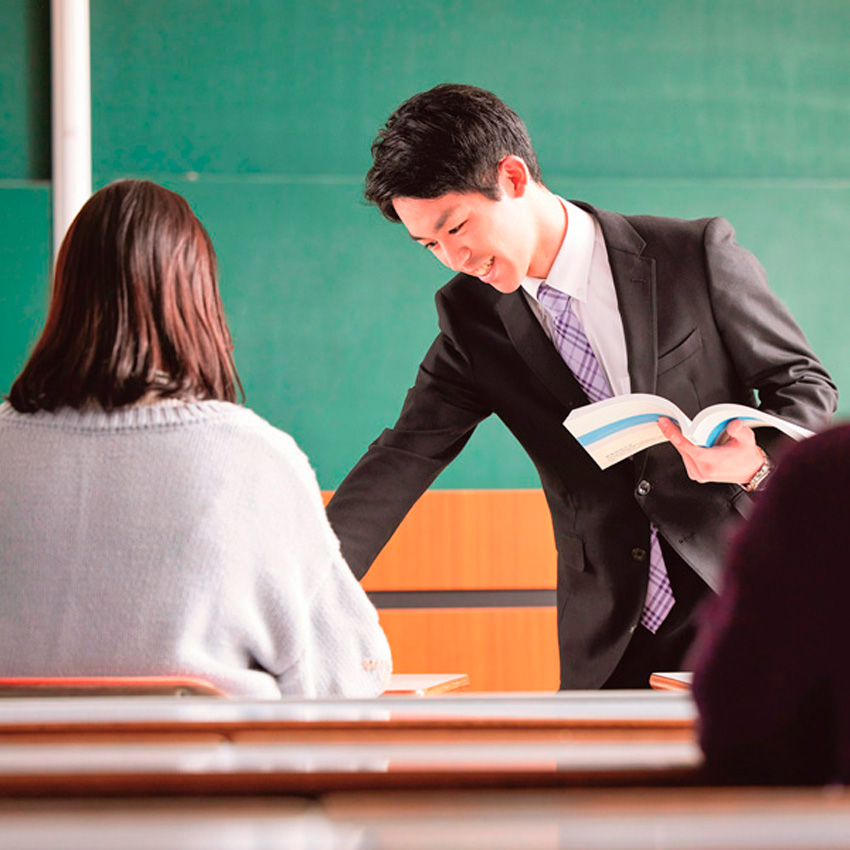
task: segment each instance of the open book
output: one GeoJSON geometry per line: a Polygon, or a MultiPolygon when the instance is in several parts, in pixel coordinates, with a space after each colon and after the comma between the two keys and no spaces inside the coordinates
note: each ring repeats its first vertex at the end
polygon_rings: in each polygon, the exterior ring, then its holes
{"type": "Polygon", "coordinates": [[[773,415],[748,406],[730,403],[716,404],[704,409],[692,421],[672,402],[657,395],[637,393],[617,396],[574,409],[565,420],[563,424],[603,470],[647,447],[666,441],[656,422],[663,416],[674,420],[688,439],[700,446],[713,446],[732,419],[738,418],[750,427],[771,426],[798,440],[811,436],[813,432],[773,415]]]}

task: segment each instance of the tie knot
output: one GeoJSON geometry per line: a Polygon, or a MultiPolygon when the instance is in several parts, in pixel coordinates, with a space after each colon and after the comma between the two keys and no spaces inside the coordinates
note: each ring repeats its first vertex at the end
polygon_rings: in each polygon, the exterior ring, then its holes
{"type": "Polygon", "coordinates": [[[570,296],[552,287],[545,283],[541,283],[537,292],[537,299],[540,304],[549,311],[554,314],[563,314],[569,307],[571,299],[570,296]]]}

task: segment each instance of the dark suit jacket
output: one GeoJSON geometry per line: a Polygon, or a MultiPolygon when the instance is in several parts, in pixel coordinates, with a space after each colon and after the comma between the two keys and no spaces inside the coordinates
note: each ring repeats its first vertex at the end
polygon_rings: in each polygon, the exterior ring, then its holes
{"type": "MultiPolygon", "coordinates": [[[[538,470],[551,512],[558,557],[558,614],[562,688],[594,688],[603,684],[620,658],[639,619],[647,587],[650,519],[687,563],[714,589],[718,584],[728,523],[748,510],[750,499],[737,484],[697,484],[688,478],[679,456],[669,444],[654,447],[602,472],[561,424],[570,410],[588,400],[531,311],[522,290],[504,296],[478,280],[461,273],[437,293],[440,333],[425,357],[395,426],[383,432],[339,487],[327,511],[352,570],[361,578],[418,497],[465,445],[477,423],[494,412],[525,448],[538,470]]],[[[826,425],[836,403],[835,388],[786,308],[769,292],[762,267],[751,254],[735,244],[733,228],[722,219],[687,221],[650,217],[627,217],[582,205],[599,219],[605,238],[624,327],[632,392],[658,393],[674,401],[690,417],[707,405],[729,401],[755,405],[754,389],[763,408],[814,430],[826,425]]]]}
{"type": "Polygon", "coordinates": [[[847,629],[850,618],[850,525],[846,514],[850,490],[850,425],[829,430],[794,447],[770,480],[749,523],[734,544],[721,593],[706,609],[694,653],[694,694],[700,713],[700,737],[708,768],[725,781],[795,784],[850,781],[850,676],[846,675],[847,629]]]}

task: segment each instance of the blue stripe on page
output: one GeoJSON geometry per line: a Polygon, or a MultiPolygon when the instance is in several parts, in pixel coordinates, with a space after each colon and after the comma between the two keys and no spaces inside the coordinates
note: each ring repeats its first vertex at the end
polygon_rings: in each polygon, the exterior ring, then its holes
{"type": "MultiPolygon", "coordinates": [[[[584,448],[614,434],[624,431],[636,426],[656,421],[663,416],[670,418],[668,414],[642,414],[621,419],[590,431],[577,439],[584,448]]],[[[727,419],[718,424],[711,432],[705,445],[713,446],[726,428],[729,422],[736,418],[742,421],[755,421],[758,417],[746,416],[735,416],[727,419]]]]}
{"type": "Polygon", "coordinates": [[[643,414],[624,418],[590,431],[577,439],[582,446],[586,447],[607,437],[636,426],[645,424],[656,421],[660,418],[660,414],[643,414]]]}
{"type": "Polygon", "coordinates": [[[729,422],[736,418],[742,421],[754,421],[758,417],[746,416],[733,416],[718,424],[712,431],[707,439],[706,446],[713,446],[726,428],[729,422]]]}

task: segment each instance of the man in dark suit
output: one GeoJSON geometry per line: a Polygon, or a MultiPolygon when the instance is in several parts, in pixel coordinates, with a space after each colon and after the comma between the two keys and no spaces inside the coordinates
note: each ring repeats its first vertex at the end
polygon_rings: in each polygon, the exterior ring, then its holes
{"type": "Polygon", "coordinates": [[[546,188],[524,124],[493,94],[471,86],[443,85],[412,97],[395,111],[375,141],[365,194],[391,221],[401,221],[413,239],[458,273],[436,296],[440,332],[423,361],[395,426],[383,432],[339,487],[327,510],[352,570],[361,578],[418,497],[463,447],[480,421],[495,412],[521,443],[538,470],[551,512],[558,555],[558,619],[562,688],[645,687],[652,669],[678,669],[694,635],[694,609],[718,584],[728,526],[748,510],[750,490],[765,479],[777,447],[775,433],[755,433],[736,420],[729,424],[725,443],[709,449],[694,448],[666,419],[661,428],[671,440],[602,471],[561,424],[571,408],[618,393],[649,392],[667,396],[690,416],[718,401],[756,404],[812,430],[825,426],[836,405],[836,389],[787,310],[770,292],[756,258],[735,243],[732,227],[722,219],[685,221],[644,216],[627,217],[557,197],[546,188]]]}

